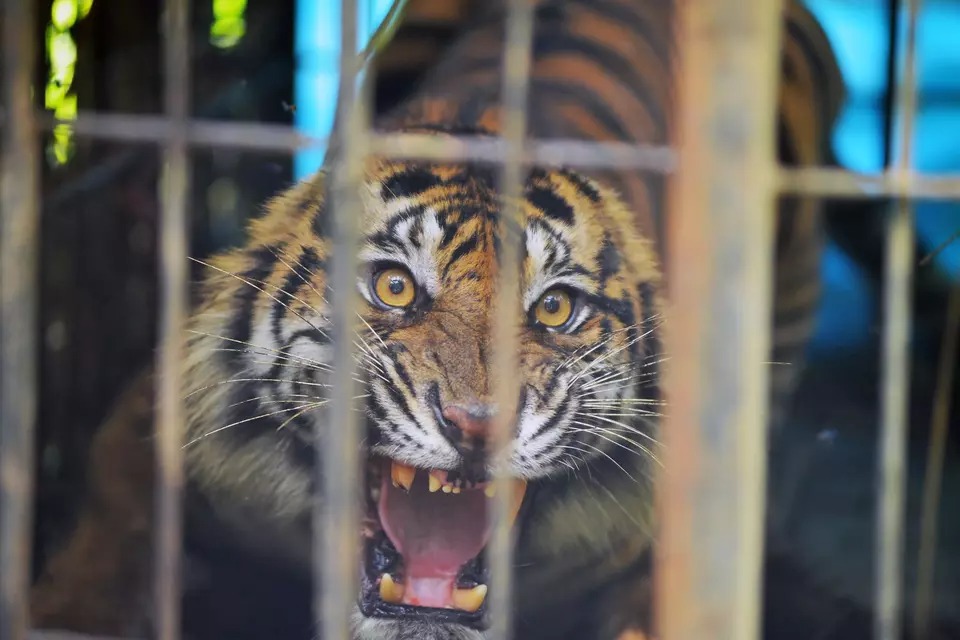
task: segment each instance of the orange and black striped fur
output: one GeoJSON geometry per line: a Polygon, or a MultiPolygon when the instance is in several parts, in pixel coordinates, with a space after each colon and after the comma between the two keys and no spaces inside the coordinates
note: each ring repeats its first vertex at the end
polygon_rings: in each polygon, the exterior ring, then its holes
{"type": "MultiPolygon", "coordinates": [[[[562,167],[538,167],[528,171],[518,220],[501,220],[495,169],[477,164],[450,165],[370,159],[362,189],[364,234],[357,288],[365,300],[358,334],[370,464],[368,493],[372,503],[391,488],[374,484],[386,458],[415,469],[425,491],[428,470],[446,471],[450,500],[467,499],[496,463],[527,483],[518,526],[516,617],[522,638],[614,638],[626,630],[648,628],[647,554],[655,531],[651,480],[657,468],[657,419],[664,401],[659,392],[660,333],[663,322],[660,239],[664,206],[661,178],[640,173],[571,171],[562,167]],[[488,459],[483,455],[485,426],[497,408],[492,404],[491,309],[501,232],[508,224],[524,232],[521,296],[515,310],[520,344],[514,440],[505,455],[488,459]]],[[[318,175],[274,199],[251,227],[247,246],[210,260],[192,318],[186,372],[187,548],[227,577],[217,588],[205,587],[203,575],[188,584],[186,620],[198,638],[310,637],[308,585],[313,477],[312,428],[327,428],[324,405],[331,357],[325,268],[330,254],[324,176],[318,175]]],[[[545,0],[537,3],[528,128],[532,137],[668,144],[674,112],[673,3],[654,0],[545,0]]],[[[146,462],[149,377],[102,430],[94,458],[120,477],[96,477],[91,502],[71,541],[49,567],[34,596],[37,624],[102,633],[135,632],[147,624],[150,494],[146,462]]],[[[379,122],[380,129],[497,134],[504,9],[493,2],[486,14],[468,28],[409,101],[379,122]]],[[[785,162],[820,163],[842,90],[829,45],[810,16],[792,1],[787,8],[780,107],[781,149],[785,162]]],[[[365,556],[355,638],[482,638],[486,611],[431,609],[383,593],[384,572],[403,580],[404,567],[384,543],[382,524],[374,517],[364,530],[365,556]]],[[[817,291],[819,233],[815,202],[787,202],[779,214],[773,361],[796,361],[810,328],[817,291]]],[[[483,582],[482,563],[472,562],[457,579],[457,589],[483,582]]],[[[789,390],[794,367],[783,367],[773,386],[778,399],[789,390]]]]}

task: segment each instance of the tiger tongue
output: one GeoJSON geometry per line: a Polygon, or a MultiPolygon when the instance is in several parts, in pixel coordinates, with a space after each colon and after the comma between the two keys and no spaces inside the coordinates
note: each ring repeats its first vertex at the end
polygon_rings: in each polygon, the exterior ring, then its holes
{"type": "Polygon", "coordinates": [[[452,607],[457,575],[461,568],[480,554],[491,536],[487,520],[486,496],[479,490],[464,491],[458,494],[428,491],[426,474],[419,474],[409,492],[397,487],[385,476],[381,489],[378,510],[383,529],[403,559],[404,571],[404,603],[416,606],[443,608],[452,607]]]}

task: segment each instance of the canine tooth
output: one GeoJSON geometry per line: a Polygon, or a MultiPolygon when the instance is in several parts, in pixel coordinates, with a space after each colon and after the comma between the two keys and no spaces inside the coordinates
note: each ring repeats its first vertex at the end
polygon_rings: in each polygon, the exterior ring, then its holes
{"type": "Polygon", "coordinates": [[[441,489],[441,483],[439,479],[431,473],[429,477],[429,492],[433,493],[441,489]]]}
{"type": "Polygon", "coordinates": [[[455,608],[472,613],[477,611],[483,605],[488,588],[486,584],[480,584],[470,589],[464,589],[454,588],[452,598],[455,608]]]}
{"type": "Polygon", "coordinates": [[[487,498],[493,498],[496,494],[496,484],[490,483],[484,488],[484,492],[487,498]]]}
{"type": "Polygon", "coordinates": [[[413,484],[416,474],[416,469],[407,465],[393,461],[391,467],[391,478],[392,482],[395,487],[402,487],[406,490],[409,491],[413,484]]]}
{"type": "Polygon", "coordinates": [[[513,482],[513,502],[509,519],[509,524],[512,526],[516,519],[518,513],[523,501],[527,487],[527,481],[520,479],[515,479],[513,482]]]}
{"type": "Polygon", "coordinates": [[[381,578],[379,592],[381,599],[385,602],[393,604],[398,604],[402,601],[404,593],[404,586],[395,582],[389,573],[384,573],[381,578]]]}

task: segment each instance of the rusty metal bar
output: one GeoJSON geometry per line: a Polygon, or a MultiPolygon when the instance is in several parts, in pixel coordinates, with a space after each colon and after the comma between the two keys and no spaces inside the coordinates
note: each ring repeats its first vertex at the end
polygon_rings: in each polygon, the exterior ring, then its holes
{"type": "Polygon", "coordinates": [[[164,22],[165,114],[169,121],[168,134],[162,149],[160,242],[161,254],[161,308],[157,395],[158,400],[156,466],[156,533],[154,574],[156,606],[154,614],[156,635],[159,640],[177,640],[180,636],[181,609],[182,497],[184,478],[182,444],[184,417],[182,398],[181,364],[184,350],[183,337],[188,304],[187,235],[188,223],[187,212],[189,161],[186,128],[189,112],[190,49],[189,44],[189,0],[166,0],[164,22]]]}
{"type": "Polygon", "coordinates": [[[334,345],[334,369],[328,418],[325,425],[316,427],[317,487],[322,487],[315,500],[313,513],[315,609],[321,620],[321,638],[345,639],[351,638],[351,621],[358,595],[359,533],[362,477],[361,442],[362,419],[356,403],[359,389],[353,339],[357,331],[359,299],[355,284],[358,267],[358,246],[362,208],[360,195],[365,157],[370,95],[367,78],[358,85],[361,58],[357,54],[357,9],[355,0],[342,0],[340,70],[337,120],[341,137],[332,176],[331,206],[327,209],[333,241],[330,283],[334,345]]]}
{"type": "MultiPolygon", "coordinates": [[[[524,237],[523,212],[519,204],[522,195],[525,165],[522,158],[526,131],[527,106],[532,58],[533,26],[533,3],[528,0],[510,0],[506,3],[507,13],[505,43],[502,64],[502,141],[504,145],[500,184],[502,201],[500,227],[501,239],[500,267],[494,303],[496,312],[493,325],[494,366],[497,373],[493,390],[497,411],[493,433],[494,452],[509,451],[508,445],[515,431],[515,417],[513,410],[517,403],[517,357],[518,351],[517,306],[521,296],[519,283],[521,246],[524,237]]],[[[489,515],[493,533],[488,548],[490,575],[488,611],[491,626],[487,636],[493,640],[509,640],[512,634],[513,618],[513,563],[515,536],[510,521],[515,488],[506,468],[499,456],[494,463],[496,492],[489,515]]]]}
{"type": "Polygon", "coordinates": [[[37,410],[37,346],[39,198],[39,155],[31,93],[35,51],[34,4],[31,0],[7,0],[3,5],[2,91],[3,107],[0,191],[0,355],[0,640],[24,640],[29,626],[29,595],[33,513],[35,437],[37,410]]]}
{"type": "Polygon", "coordinates": [[[952,406],[958,342],[960,338],[960,289],[955,284],[950,293],[940,352],[929,443],[927,453],[927,463],[923,487],[915,600],[913,616],[913,639],[924,640],[929,638],[934,599],[935,559],[937,547],[940,501],[950,416],[952,406]]]}
{"type": "MultiPolygon", "coordinates": [[[[863,174],[833,167],[783,167],[778,170],[778,186],[781,193],[795,195],[819,195],[831,197],[876,198],[896,196],[943,200],[960,199],[960,177],[954,174],[926,175],[895,170],[876,174],[863,174]]],[[[676,154],[670,147],[635,145],[616,142],[588,142],[572,139],[531,140],[526,141],[521,157],[525,163],[566,166],[585,169],[596,168],[631,169],[671,174],[676,168],[676,154]]],[[[394,158],[446,161],[472,160],[501,164],[505,151],[502,139],[476,136],[439,136],[411,133],[376,133],[367,141],[371,152],[394,158]]],[[[187,124],[187,141],[195,146],[239,149],[257,151],[291,151],[329,144],[329,139],[309,137],[286,125],[191,119],[187,124]]],[[[162,143],[170,136],[170,124],[164,116],[85,113],[69,123],[77,136],[126,142],[162,143]]],[[[60,122],[42,113],[41,128],[49,131],[60,122]]]]}
{"type": "MultiPolygon", "coordinates": [[[[881,445],[879,453],[877,486],[879,506],[876,522],[876,570],[874,635],[879,640],[895,640],[901,636],[903,608],[902,596],[907,441],[910,370],[911,295],[914,264],[914,237],[912,204],[905,196],[899,199],[889,222],[885,261],[884,315],[881,393],[881,445]]],[[[896,96],[896,113],[899,123],[894,173],[904,178],[909,175],[912,165],[914,124],[917,100],[916,32],[921,0],[906,0],[907,19],[903,68],[896,96]]]]}
{"type": "Polygon", "coordinates": [[[62,631],[31,631],[27,636],[28,640],[124,640],[120,638],[102,636],[96,636],[70,632],[62,631]]]}
{"type": "Polygon", "coordinates": [[[889,222],[885,263],[884,317],[881,394],[881,442],[877,483],[879,506],[876,523],[876,555],[877,579],[875,589],[876,608],[875,637],[879,640],[895,640],[899,638],[902,624],[902,562],[904,538],[906,462],[906,442],[908,422],[909,374],[910,363],[909,340],[911,327],[910,304],[913,272],[914,248],[912,205],[905,200],[900,200],[889,222]]]}
{"type": "Polygon", "coordinates": [[[779,188],[781,193],[795,195],[817,195],[842,198],[870,198],[903,197],[932,200],[960,200],[960,175],[955,174],[933,175],[921,175],[909,170],[893,170],[877,174],[860,174],[837,168],[825,167],[798,167],[794,168],[780,168],[779,173],[779,188]]]}
{"type": "MultiPolygon", "coordinates": [[[[595,167],[646,170],[661,173],[672,172],[675,162],[673,149],[651,145],[642,146],[613,142],[586,142],[578,140],[551,139],[542,141],[529,141],[521,154],[524,162],[586,168],[595,167]]],[[[493,163],[501,163],[505,152],[505,144],[501,139],[477,136],[443,136],[409,133],[379,133],[369,139],[371,152],[393,158],[445,161],[481,161],[493,163]]],[[[235,122],[195,119],[187,123],[187,139],[192,145],[262,151],[293,151],[314,146],[327,146],[329,139],[309,137],[286,125],[235,122]]],[[[81,113],[77,120],[68,121],[76,136],[130,142],[159,143],[169,138],[170,124],[164,116],[81,113]]],[[[48,130],[63,122],[41,113],[43,127],[48,130]]]]}
{"type": "Polygon", "coordinates": [[[658,620],[663,640],[752,640],[758,632],[766,468],[766,403],[771,285],[771,245],[775,206],[775,105],[781,2],[765,0],[694,0],[678,4],[680,21],[680,69],[679,170],[671,185],[674,208],[669,217],[668,279],[672,305],[668,333],[669,362],[666,389],[671,404],[661,433],[665,446],[664,472],[658,499],[662,515],[658,564],[658,620]]]}

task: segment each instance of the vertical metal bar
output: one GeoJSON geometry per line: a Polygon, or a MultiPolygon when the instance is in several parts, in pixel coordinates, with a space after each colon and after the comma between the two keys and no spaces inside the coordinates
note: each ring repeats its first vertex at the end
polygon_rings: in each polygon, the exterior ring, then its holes
{"type": "MultiPolygon", "coordinates": [[[[879,453],[877,486],[879,505],[876,523],[876,579],[874,632],[878,640],[894,640],[900,637],[902,625],[902,561],[904,541],[906,449],[908,417],[912,280],[914,268],[914,237],[912,204],[904,197],[899,199],[889,222],[885,261],[883,364],[881,387],[881,445],[879,453]]],[[[897,88],[897,117],[899,121],[895,171],[899,179],[907,180],[912,165],[914,118],[917,100],[916,65],[916,28],[921,4],[919,0],[906,0],[907,16],[902,77],[897,88]]]]}
{"type": "Polygon", "coordinates": [[[0,640],[25,640],[29,624],[28,603],[33,515],[35,430],[36,425],[37,375],[38,220],[39,152],[31,96],[35,50],[34,3],[30,0],[6,0],[3,5],[2,62],[3,66],[2,177],[0,181],[0,358],[0,640]]]}
{"type": "Polygon", "coordinates": [[[952,406],[958,342],[960,338],[960,288],[954,286],[950,293],[940,353],[925,477],[923,488],[917,575],[917,582],[913,620],[913,639],[925,640],[929,637],[931,616],[933,609],[933,588],[935,577],[935,560],[937,543],[938,513],[940,502],[950,414],[952,406]]]}
{"type": "Polygon", "coordinates": [[[340,80],[336,121],[340,127],[330,204],[326,215],[331,216],[333,247],[330,284],[334,345],[334,367],[329,418],[325,426],[317,428],[315,434],[318,468],[317,484],[324,492],[316,497],[314,509],[314,559],[315,609],[322,622],[322,638],[346,640],[351,637],[350,622],[359,587],[358,576],[361,469],[360,438],[362,423],[355,404],[358,391],[353,341],[359,309],[355,281],[358,263],[359,220],[361,213],[360,189],[367,146],[367,114],[369,110],[369,84],[366,79],[358,86],[361,58],[357,54],[357,9],[355,0],[342,0],[340,80]]]}
{"type": "MultiPolygon", "coordinates": [[[[527,108],[533,31],[533,3],[528,0],[509,0],[507,10],[502,89],[503,102],[502,123],[505,153],[501,170],[501,257],[496,299],[493,333],[494,343],[494,365],[497,372],[494,388],[497,411],[493,436],[496,451],[503,451],[515,430],[515,417],[513,410],[517,403],[517,355],[518,351],[517,308],[519,298],[520,244],[523,240],[522,211],[518,202],[522,196],[523,148],[526,131],[527,108]]],[[[514,537],[509,518],[514,488],[509,478],[498,465],[494,480],[497,489],[490,514],[493,533],[489,546],[490,578],[490,593],[489,612],[491,623],[488,637],[494,640],[509,640],[512,631],[513,551],[514,537]]]]}
{"type": "Polygon", "coordinates": [[[669,361],[666,389],[670,407],[662,432],[665,446],[664,475],[658,499],[663,518],[658,559],[658,620],[664,640],[750,640],[758,633],[766,469],[766,403],[771,283],[772,234],[775,206],[775,105],[781,2],[765,0],[692,0],[680,3],[680,104],[678,172],[671,184],[668,279],[672,306],[667,326],[669,361]]]}
{"type": "Polygon", "coordinates": [[[188,302],[187,241],[187,208],[189,164],[187,133],[189,110],[189,66],[190,62],[189,35],[189,0],[167,0],[165,5],[164,38],[165,111],[170,123],[170,136],[163,145],[160,184],[161,212],[160,230],[161,264],[161,309],[159,362],[157,385],[158,407],[156,510],[157,532],[154,569],[156,608],[155,615],[156,635],[159,640],[176,640],[180,635],[180,597],[182,545],[182,507],[183,473],[182,434],[184,415],[182,400],[181,367],[184,346],[183,338],[188,302]]]}

